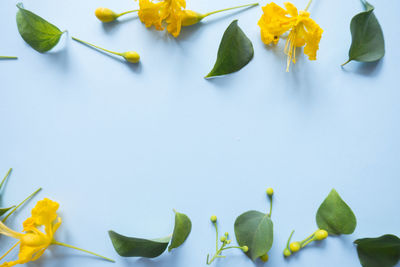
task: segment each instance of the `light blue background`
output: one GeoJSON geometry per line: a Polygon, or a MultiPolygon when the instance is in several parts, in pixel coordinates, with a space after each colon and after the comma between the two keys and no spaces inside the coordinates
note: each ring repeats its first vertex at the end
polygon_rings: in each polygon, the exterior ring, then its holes
{"type": "MultiPolygon", "coordinates": [[[[389,233],[399,234],[400,217],[398,213],[400,163],[399,46],[398,13],[400,2],[391,0],[374,1],[376,12],[385,34],[387,53],[385,59],[376,64],[351,63],[342,70],[339,65],[346,60],[351,39],[349,29],[350,19],[363,8],[357,0],[315,1],[310,10],[313,17],[324,30],[317,61],[312,63],[302,56],[289,74],[285,72],[286,58],[282,51],[283,40],[277,48],[266,48],[261,41],[257,22],[262,13],[260,7],[241,12],[228,13],[208,18],[200,25],[185,29],[177,40],[162,32],[146,29],[134,15],[122,19],[121,23],[103,25],[92,15],[96,7],[103,6],[119,11],[135,8],[137,4],[129,0],[110,1],[102,0],[68,1],[26,0],[24,6],[69,32],[54,51],[43,55],[30,48],[19,36],[15,21],[15,1],[0,1],[1,55],[19,55],[18,61],[0,61],[1,86],[0,91],[0,173],[6,173],[9,167],[15,168],[4,194],[4,203],[16,203],[41,185],[44,189],[36,199],[48,197],[59,202],[63,224],[57,235],[57,239],[102,253],[118,260],[115,265],[63,248],[53,248],[40,261],[28,265],[49,267],[92,266],[204,266],[207,253],[214,252],[214,230],[209,222],[210,215],[218,214],[221,230],[233,233],[234,219],[248,209],[266,210],[268,205],[264,192],[267,187],[272,186],[276,191],[274,207],[275,240],[267,266],[300,266],[315,267],[360,266],[352,240],[389,233]],[[334,186],[357,214],[359,224],[354,235],[328,239],[323,244],[306,249],[289,260],[284,260],[281,253],[291,229],[296,229],[295,239],[300,240],[316,229],[314,216],[318,206],[334,186]],[[173,229],[173,208],[189,215],[193,222],[193,232],[183,247],[153,260],[120,258],[114,251],[106,231],[112,229],[126,235],[151,238],[168,235],[173,229]],[[231,21],[235,18],[254,44],[255,56],[249,65],[239,72],[223,78],[211,80],[203,79],[213,65],[222,34],[231,21]],[[139,65],[130,65],[70,40],[71,35],[117,51],[137,50],[143,58],[139,65]]],[[[188,9],[204,12],[251,2],[242,0],[188,0],[188,9]]],[[[228,251],[228,259],[217,261],[216,266],[255,266],[239,251],[228,251]]],[[[32,201],[9,222],[18,231],[36,201],[32,201]]],[[[2,239],[1,253],[14,241],[2,239]]],[[[295,0],[296,6],[305,7],[306,0],[295,0]]]]}

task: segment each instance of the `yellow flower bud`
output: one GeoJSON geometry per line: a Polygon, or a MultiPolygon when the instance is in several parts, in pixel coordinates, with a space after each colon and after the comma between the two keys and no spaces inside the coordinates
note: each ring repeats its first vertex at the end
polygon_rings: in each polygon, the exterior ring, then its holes
{"type": "Polygon", "coordinates": [[[266,254],[260,257],[260,258],[263,262],[267,262],[269,259],[269,258],[268,254],[266,254]]]}
{"type": "Polygon", "coordinates": [[[271,197],[274,193],[274,190],[272,188],[268,188],[266,191],[267,195],[271,197]]]}
{"type": "Polygon", "coordinates": [[[217,221],[217,217],[218,216],[212,215],[210,219],[211,221],[211,222],[215,223],[217,221]]]}
{"type": "Polygon", "coordinates": [[[242,251],[246,253],[247,251],[248,253],[249,248],[246,246],[244,246],[240,249],[242,249],[242,251]]]}
{"type": "Polygon", "coordinates": [[[181,19],[182,17],[182,26],[190,26],[199,23],[204,17],[203,15],[194,11],[190,10],[184,10],[181,19]]]}
{"type": "Polygon", "coordinates": [[[138,63],[140,59],[140,55],[136,52],[132,51],[129,51],[122,54],[122,55],[125,59],[127,61],[131,63],[138,63]]]}
{"type": "Polygon", "coordinates": [[[111,22],[113,21],[118,17],[116,13],[111,10],[107,8],[104,8],[100,7],[95,10],[95,14],[97,18],[101,21],[105,23],[111,22]]]}
{"type": "Polygon", "coordinates": [[[321,241],[319,240],[323,240],[327,238],[328,236],[328,232],[325,230],[320,230],[322,229],[318,230],[315,234],[315,239],[321,241]]]}
{"type": "Polygon", "coordinates": [[[283,253],[285,257],[287,257],[291,256],[291,254],[290,250],[286,248],[283,253]]]}
{"type": "Polygon", "coordinates": [[[292,242],[289,247],[291,248],[289,249],[293,252],[298,252],[300,250],[301,246],[299,242],[292,242]]]}
{"type": "Polygon", "coordinates": [[[226,236],[222,236],[220,239],[221,242],[225,242],[226,240],[226,236]]]}

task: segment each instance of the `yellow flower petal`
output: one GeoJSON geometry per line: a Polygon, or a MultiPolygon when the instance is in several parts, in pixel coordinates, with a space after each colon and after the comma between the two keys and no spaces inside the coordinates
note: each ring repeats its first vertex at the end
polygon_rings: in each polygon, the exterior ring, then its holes
{"type": "Polygon", "coordinates": [[[152,1],[148,0],[139,0],[139,6],[140,8],[138,12],[138,15],[142,23],[144,23],[146,27],[150,27],[153,26],[158,30],[163,30],[162,23],[162,19],[160,14],[160,10],[162,9],[164,3],[163,2],[153,3],[152,1]]]}

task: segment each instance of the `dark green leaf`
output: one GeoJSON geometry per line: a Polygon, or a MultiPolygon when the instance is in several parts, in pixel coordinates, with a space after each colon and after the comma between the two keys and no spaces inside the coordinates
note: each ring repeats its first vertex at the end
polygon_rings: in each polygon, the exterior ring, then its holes
{"type": "Polygon", "coordinates": [[[120,256],[125,257],[140,257],[153,258],[158,256],[162,254],[166,249],[171,239],[170,236],[164,238],[156,239],[145,239],[129,237],[124,236],[117,233],[113,231],[109,231],[109,235],[113,245],[116,251],[120,256]]]}
{"type": "Polygon", "coordinates": [[[353,60],[364,62],[373,62],[378,60],[382,58],[385,54],[385,46],[383,32],[379,23],[374,13],[374,7],[367,2],[362,0],[363,3],[366,9],[366,11],[360,13],[353,17],[350,28],[352,36],[352,42],[349,53],[349,60],[345,64],[353,60]]]}
{"type": "Polygon", "coordinates": [[[22,3],[17,4],[18,10],[16,18],[19,32],[22,37],[32,48],[41,53],[47,52],[57,45],[63,33],[55,26],[42,18],[31,12],[23,8],[22,3]]]}
{"type": "Polygon", "coordinates": [[[349,234],[353,233],[357,225],[356,218],[353,212],[349,206],[344,202],[335,189],[333,189],[328,196],[321,205],[317,211],[316,220],[318,227],[325,230],[330,234],[336,235],[345,234],[349,234]]]}
{"type": "Polygon", "coordinates": [[[357,250],[360,262],[363,267],[390,267],[394,266],[399,262],[400,258],[400,240],[397,236],[391,235],[386,235],[376,238],[369,238],[359,239],[354,242],[357,246],[357,250]]]}
{"type": "Polygon", "coordinates": [[[273,224],[269,216],[266,214],[252,210],[254,211],[249,211],[242,214],[236,219],[234,226],[235,233],[237,241],[240,246],[247,246],[250,250],[246,253],[253,261],[260,257],[264,255],[271,249],[273,241],[273,224]]]}
{"type": "Polygon", "coordinates": [[[10,210],[16,206],[11,206],[13,207],[5,208],[0,208],[0,216],[4,215],[6,213],[10,210]]]}
{"type": "Polygon", "coordinates": [[[209,74],[205,78],[229,74],[238,71],[250,62],[254,55],[253,46],[251,42],[238,25],[235,19],[229,26],[226,30],[221,41],[219,48],[216,62],[213,68],[209,74]]]}
{"type": "Polygon", "coordinates": [[[173,249],[178,247],[183,244],[189,235],[191,231],[192,225],[191,221],[188,216],[182,213],[180,213],[174,210],[175,214],[175,224],[171,243],[169,247],[168,246],[168,251],[170,251],[173,249]]]}

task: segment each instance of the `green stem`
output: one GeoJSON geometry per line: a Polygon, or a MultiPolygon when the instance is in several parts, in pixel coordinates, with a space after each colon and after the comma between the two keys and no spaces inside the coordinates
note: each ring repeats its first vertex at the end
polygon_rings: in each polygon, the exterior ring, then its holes
{"type": "Polygon", "coordinates": [[[272,210],[273,200],[272,196],[268,196],[270,201],[270,206],[269,215],[267,216],[271,217],[272,213],[272,210]]]}
{"type": "Polygon", "coordinates": [[[295,231],[296,230],[292,230],[292,231],[288,239],[286,246],[287,249],[289,249],[290,242],[293,235],[295,231]]]}
{"type": "Polygon", "coordinates": [[[124,15],[131,13],[137,12],[140,10],[136,9],[138,10],[133,10],[127,11],[117,14],[116,18],[117,16],[117,18],[124,15]]]}
{"type": "Polygon", "coordinates": [[[240,249],[244,249],[242,247],[238,246],[229,246],[231,247],[226,247],[221,250],[221,251],[234,248],[240,249]]]}
{"type": "Polygon", "coordinates": [[[218,243],[219,239],[218,230],[217,222],[212,223],[214,224],[216,231],[216,251],[218,251],[218,243]]]}
{"type": "Polygon", "coordinates": [[[18,59],[18,57],[12,56],[0,56],[0,59],[18,59]]]}
{"type": "Polygon", "coordinates": [[[2,221],[4,223],[14,212],[24,204],[38,193],[42,188],[40,188],[38,189],[30,195],[19,204],[15,207],[13,209],[2,221]]]}
{"type": "Polygon", "coordinates": [[[215,254],[209,262],[209,255],[207,255],[207,265],[211,265],[211,264],[215,259],[220,258],[225,258],[225,256],[220,255],[222,251],[223,251],[226,244],[226,242],[223,242],[222,246],[218,250],[218,242],[217,245],[217,249],[215,254]]]}
{"type": "Polygon", "coordinates": [[[309,1],[305,9],[306,12],[309,8],[313,0],[309,0],[309,1]]]}
{"type": "Polygon", "coordinates": [[[301,248],[305,247],[307,245],[313,241],[314,241],[314,236],[316,231],[314,232],[309,236],[307,238],[300,242],[301,248]]]}
{"type": "Polygon", "coordinates": [[[111,262],[115,262],[115,261],[111,259],[98,254],[87,250],[70,245],[61,242],[55,241],[53,241],[52,244],[61,246],[74,249],[80,251],[96,256],[111,262]]]}
{"type": "Polygon", "coordinates": [[[11,167],[8,171],[0,184],[0,189],[1,189],[6,180],[9,176],[12,170],[12,169],[11,167]]]}
{"type": "Polygon", "coordinates": [[[231,10],[240,8],[256,6],[260,4],[258,3],[252,3],[254,4],[249,4],[233,7],[219,10],[207,13],[203,15],[203,19],[204,18],[211,15],[222,12],[231,10]]]}
{"type": "Polygon", "coordinates": [[[90,43],[84,41],[74,37],[71,37],[72,39],[76,41],[84,44],[88,46],[91,46],[97,49],[113,54],[120,56],[122,56],[122,53],[120,53],[108,50],[103,48],[90,43]]]}
{"type": "Polygon", "coordinates": [[[315,241],[315,238],[312,238],[306,241],[306,242],[301,244],[301,248],[303,248],[312,242],[315,241]]]}
{"type": "Polygon", "coordinates": [[[350,58],[349,60],[348,60],[340,66],[342,66],[342,67],[349,63],[351,60],[350,58]]]}

